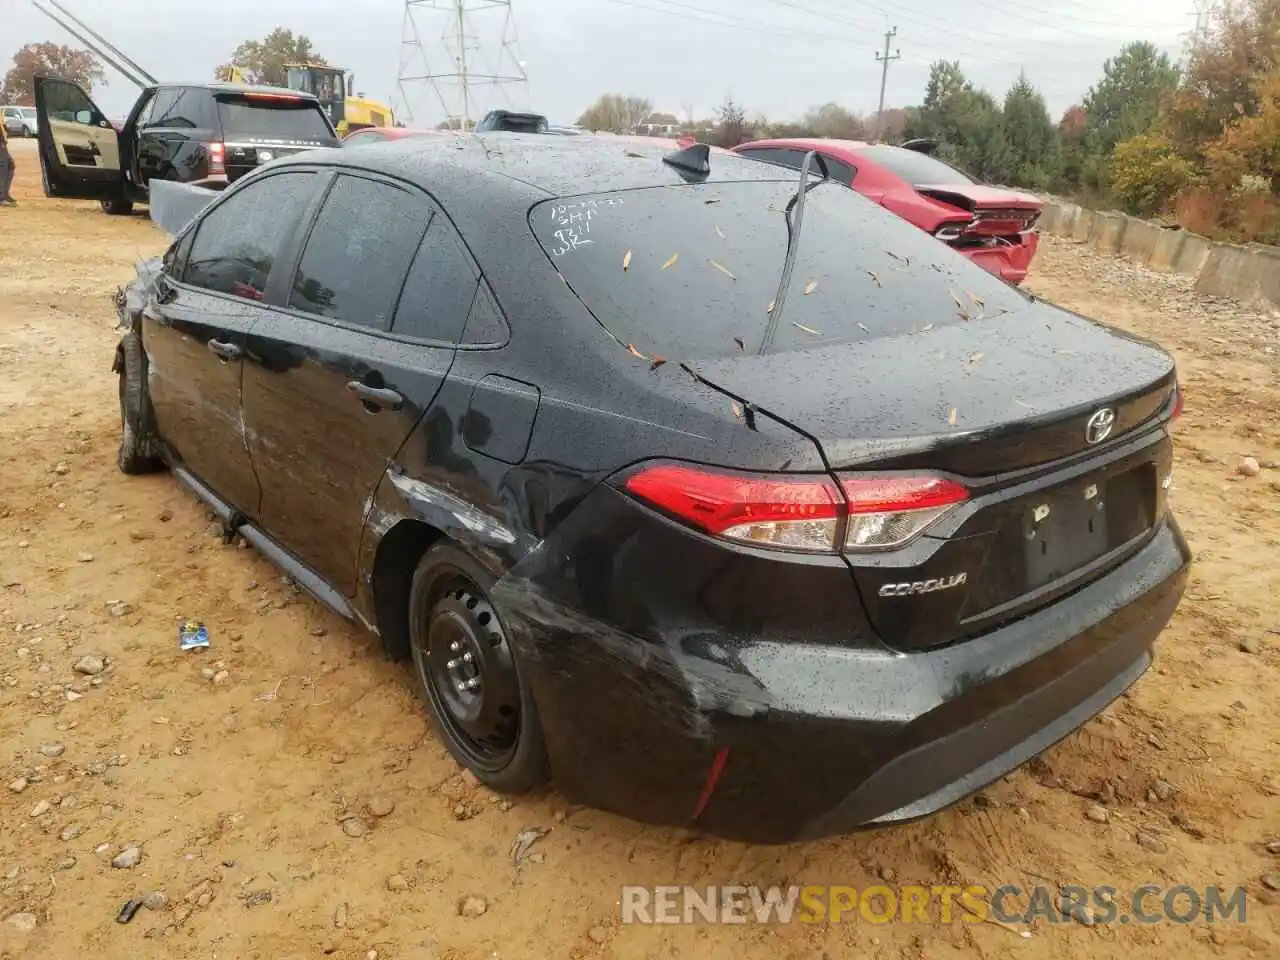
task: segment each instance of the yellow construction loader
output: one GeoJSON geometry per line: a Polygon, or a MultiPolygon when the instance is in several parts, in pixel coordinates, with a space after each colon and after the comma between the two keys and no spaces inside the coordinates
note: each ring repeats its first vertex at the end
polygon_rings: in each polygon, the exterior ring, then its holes
{"type": "Polygon", "coordinates": [[[354,131],[371,127],[389,127],[395,124],[392,108],[387,104],[354,94],[354,76],[339,68],[315,64],[286,64],[286,87],[314,95],[328,112],[340,136],[344,137],[354,131]]]}
{"type": "MultiPolygon", "coordinates": [[[[344,137],[354,131],[371,127],[389,127],[395,124],[392,108],[384,103],[351,94],[354,77],[342,69],[323,65],[297,63],[286,65],[286,88],[315,95],[329,115],[340,137],[344,137]]],[[[229,83],[249,83],[248,77],[240,68],[230,65],[219,69],[218,80],[229,83]]]]}

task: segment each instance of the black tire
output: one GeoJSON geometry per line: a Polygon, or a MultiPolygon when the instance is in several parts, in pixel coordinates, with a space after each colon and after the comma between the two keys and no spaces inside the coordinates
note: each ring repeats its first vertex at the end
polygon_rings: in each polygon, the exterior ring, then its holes
{"type": "Polygon", "coordinates": [[[158,454],[153,412],[147,391],[146,360],[141,341],[136,333],[128,333],[120,340],[119,397],[121,420],[121,437],[117,459],[119,468],[124,474],[135,475],[150,473],[163,469],[164,463],[158,454]]]}
{"type": "Polygon", "coordinates": [[[33,138],[35,135],[28,126],[24,125],[21,131],[21,138],[33,138]]]}
{"type": "Polygon", "coordinates": [[[548,782],[550,774],[542,730],[530,688],[488,595],[494,579],[462,550],[448,543],[431,546],[417,564],[410,593],[409,627],[412,658],[420,689],[444,744],[460,765],[471,771],[483,784],[498,792],[513,794],[530,792],[548,782]]]}
{"type": "Polygon", "coordinates": [[[133,210],[133,201],[120,196],[100,201],[102,210],[109,215],[124,216],[132,215],[133,210]]]}

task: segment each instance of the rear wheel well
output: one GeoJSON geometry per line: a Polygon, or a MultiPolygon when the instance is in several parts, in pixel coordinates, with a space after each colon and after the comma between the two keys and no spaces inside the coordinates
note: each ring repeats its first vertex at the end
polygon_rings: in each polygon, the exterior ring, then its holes
{"type": "Polygon", "coordinates": [[[374,610],[379,634],[385,651],[396,660],[407,660],[411,653],[409,623],[409,603],[415,571],[419,560],[430,546],[446,537],[443,532],[420,521],[406,519],[400,521],[380,540],[375,557],[373,575],[374,610]]]}

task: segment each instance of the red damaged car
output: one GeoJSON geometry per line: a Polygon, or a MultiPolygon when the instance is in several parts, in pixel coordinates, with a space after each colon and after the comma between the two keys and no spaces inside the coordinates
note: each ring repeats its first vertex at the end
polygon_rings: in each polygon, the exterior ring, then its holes
{"type": "Polygon", "coordinates": [[[1008,189],[980,184],[964,173],[922,151],[904,146],[829,139],[778,139],[747,142],[732,149],[737,153],[756,159],[799,169],[807,151],[818,151],[826,161],[831,176],[955,248],[987,270],[1014,285],[1023,282],[1037,249],[1039,236],[1035,228],[1043,206],[1036,197],[1008,189]]]}

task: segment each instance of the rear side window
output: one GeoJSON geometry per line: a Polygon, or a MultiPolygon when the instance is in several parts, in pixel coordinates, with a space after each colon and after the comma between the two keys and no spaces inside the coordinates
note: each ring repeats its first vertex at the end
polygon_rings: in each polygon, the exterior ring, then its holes
{"type": "Polygon", "coordinates": [[[210,91],[203,88],[176,87],[157,89],[145,126],[175,129],[212,129],[216,127],[216,118],[210,91]]]}
{"type": "Polygon", "coordinates": [[[313,173],[301,171],[279,174],[252,181],[235,191],[213,209],[198,224],[182,276],[186,283],[208,290],[254,300],[262,300],[277,252],[283,240],[294,232],[310,198],[315,178],[313,173]]]}
{"type": "MultiPolygon", "coordinates": [[[[531,228],[557,270],[598,319],[616,338],[648,355],[687,360],[758,352],[764,346],[787,247],[788,230],[785,212],[799,184],[788,179],[680,186],[544,201],[530,212],[531,228]]],[[[1026,300],[1010,287],[918,228],[834,182],[817,182],[807,196],[794,270],[782,317],[765,349],[770,353],[884,337],[900,336],[1021,308],[1026,300]]]]}
{"type": "Polygon", "coordinates": [[[443,216],[438,215],[432,220],[411,268],[398,304],[392,329],[395,333],[416,338],[454,343],[460,338],[478,283],[478,278],[464,253],[451,225],[443,216]]]}
{"type": "Polygon", "coordinates": [[[223,135],[227,140],[242,139],[321,141],[333,139],[334,133],[319,104],[312,100],[283,96],[275,97],[265,94],[233,97],[218,97],[217,106],[223,135]]]}
{"type": "Polygon", "coordinates": [[[289,304],[296,309],[343,322],[382,331],[389,330],[394,309],[433,212],[424,196],[380,181],[341,174],[333,184],[308,239],[292,287],[289,304]]]}
{"type": "Polygon", "coordinates": [[[920,152],[886,145],[873,145],[859,149],[859,154],[870,161],[886,168],[913,186],[969,185],[975,183],[971,177],[941,161],[920,152]]]}
{"type": "MultiPolygon", "coordinates": [[[[788,167],[797,170],[801,169],[807,151],[794,149],[760,148],[742,151],[744,156],[788,167]]],[[[851,185],[855,174],[855,169],[847,163],[822,152],[822,158],[826,164],[830,178],[846,185],[851,185]]],[[[815,162],[811,167],[811,172],[817,175],[818,169],[815,162]]]]}

